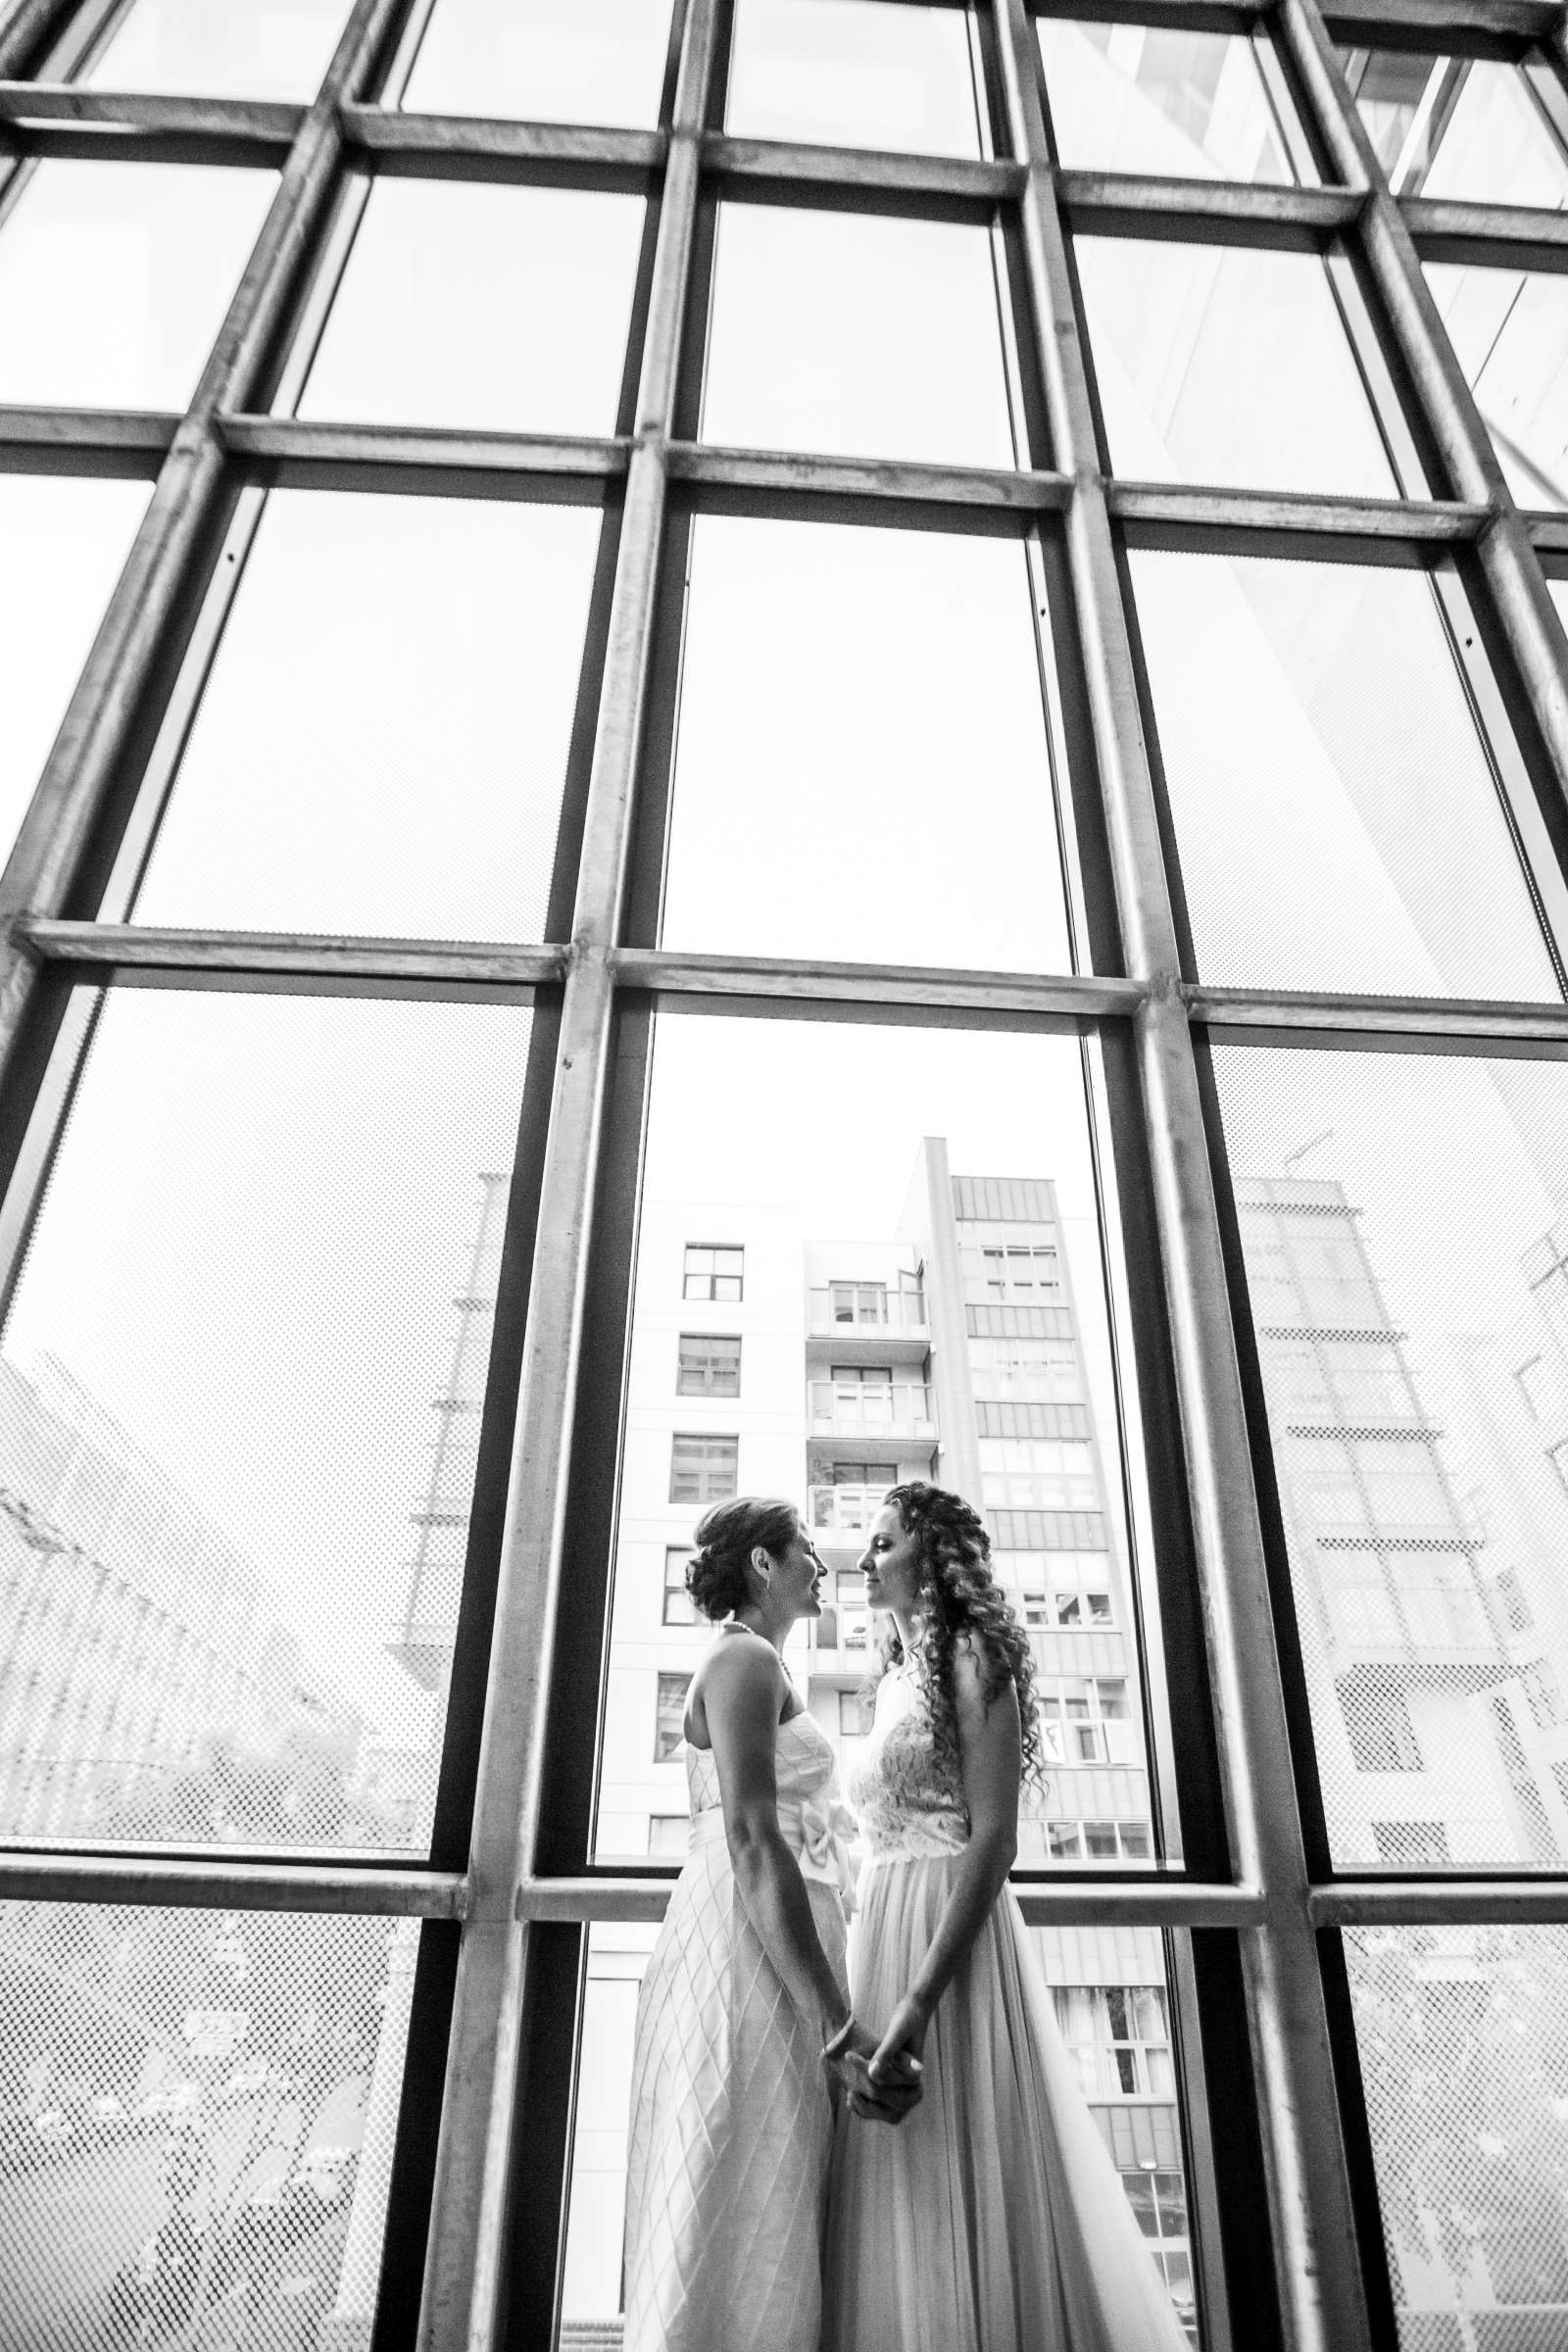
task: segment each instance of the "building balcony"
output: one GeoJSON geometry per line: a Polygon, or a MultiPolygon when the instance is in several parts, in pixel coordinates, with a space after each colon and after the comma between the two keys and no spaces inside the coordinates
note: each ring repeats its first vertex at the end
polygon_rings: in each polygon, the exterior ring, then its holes
{"type": "Polygon", "coordinates": [[[931,1447],[938,1440],[934,1393],[925,1384],[897,1382],[869,1384],[838,1383],[830,1381],[810,1381],[808,1391],[808,1439],[840,1444],[931,1447]]]}
{"type": "Polygon", "coordinates": [[[929,1311],[923,1295],[872,1286],[833,1285],[807,1291],[807,1330],[808,1349],[818,1363],[867,1365],[898,1363],[922,1366],[930,1339],[929,1311]]]}
{"type": "Polygon", "coordinates": [[[816,1486],[808,1490],[809,1526],[812,1532],[864,1538],[883,1503],[886,1485],[816,1486]]]}
{"type": "Polygon", "coordinates": [[[864,1605],[847,1606],[829,1603],[808,1628],[809,1670],[813,1676],[854,1687],[863,1680],[869,1665],[871,1613],[864,1605]]]}

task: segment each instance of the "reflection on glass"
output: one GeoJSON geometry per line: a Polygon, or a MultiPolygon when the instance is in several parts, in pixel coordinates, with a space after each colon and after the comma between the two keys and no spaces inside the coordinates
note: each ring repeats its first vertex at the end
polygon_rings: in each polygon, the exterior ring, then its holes
{"type": "Polygon", "coordinates": [[[721,212],[703,433],[712,443],[1004,467],[1014,463],[989,237],[978,227],[729,204],[721,212]]]}
{"type": "Polygon", "coordinates": [[[1568,1525],[1568,1073],[1551,1063],[1224,1048],[1216,1071],[1265,1393],[1334,1867],[1415,1872],[1562,1868],[1568,1853],[1568,1622],[1560,1565],[1568,1525]]]}
{"type": "Polygon", "coordinates": [[[739,0],[726,126],[733,135],[892,151],[976,157],[979,152],[974,93],[964,18],[951,9],[882,6],[879,0],[739,0]]]}
{"type": "Polygon", "coordinates": [[[276,182],[271,172],[141,164],[53,161],[41,164],[0,232],[0,315],[7,322],[0,348],[0,403],[182,410],[187,405],[237,286],[276,182]]]}
{"type": "Polygon", "coordinates": [[[140,921],[394,936],[524,940],[543,937],[600,515],[584,508],[274,492],[257,535],[135,910],[140,921]]]}
{"type": "Polygon", "coordinates": [[[373,188],[298,411],[302,416],[525,432],[612,433],[614,429],[644,210],[641,200],[612,194],[428,180],[382,180],[373,188]]]}
{"type": "Polygon", "coordinates": [[[1020,547],[1001,540],[707,517],[696,523],[662,942],[670,948],[999,968],[1065,969],[1070,962],[1027,566],[1020,547]]]}
{"type": "Polygon", "coordinates": [[[138,0],[86,79],[105,89],[118,92],[156,92],[303,102],[314,99],[348,13],[347,0],[227,0],[219,8],[209,0],[138,0]]]}
{"type": "Polygon", "coordinates": [[[1412,571],[1140,552],[1130,561],[1200,975],[1222,984],[1556,1001],[1559,993],[1431,585],[1412,571]]]}
{"type": "Polygon", "coordinates": [[[0,1906],[0,1969],[8,2091],[0,2163],[0,2300],[10,2345],[220,2344],[276,2352],[303,2343],[368,2339],[373,2318],[418,1934],[416,1921],[187,1909],[10,1903],[0,1906]]]}
{"type": "Polygon", "coordinates": [[[1390,184],[1397,193],[1551,209],[1568,204],[1568,159],[1530,72],[1504,63],[1394,51],[1351,50],[1342,54],[1347,78],[1390,184]]]}
{"type": "Polygon", "coordinates": [[[149,499],[147,484],[0,475],[0,542],[7,554],[0,574],[0,863],[8,854],[149,499]]]}
{"type": "Polygon", "coordinates": [[[596,1847],[598,1860],[680,1858],[688,1813],[684,1749],[661,1741],[660,1677],[692,1672],[712,1634],[666,1609],[667,1554],[688,1544],[704,1504],[737,1491],[797,1497],[829,1573],[828,1609],[791,1640],[787,1666],[844,1762],[853,1761],[859,1726],[839,1705],[866,1680],[872,1634],[858,1565],[882,1492],[899,1477],[933,1477],[969,1494],[987,1515],[998,1570],[1035,1647],[1049,1790],[1027,1810],[1019,1850],[1023,1867],[1150,1867],[1154,1852],[1103,1284],[1080,1048],[1073,1040],[685,1016],[661,1024],[655,1046],[642,1197],[596,1847]],[[680,1364],[720,1339],[739,1342],[739,1379],[721,1393],[681,1393],[680,1364]],[[828,1105],[842,1148],[801,1150],[778,1141],[800,1117],[828,1105]],[[709,1297],[689,1280],[692,1249],[726,1251],[726,1295],[709,1297]]]}
{"type": "Polygon", "coordinates": [[[1401,2352],[1462,2341],[1460,2328],[1474,2328],[1479,2344],[1547,2346],[1568,2338],[1568,2117],[1558,2053],[1568,2022],[1568,1932],[1560,1928],[1446,1927],[1348,1930],[1345,1946],[1385,2242],[1394,2285],[1401,2352]]]}
{"type": "Polygon", "coordinates": [[[1568,507],[1568,280],[1553,275],[1428,263],[1425,267],[1428,281],[1515,499],[1525,508],[1568,507]]]}
{"type": "Polygon", "coordinates": [[[658,123],[670,31],[670,0],[438,0],[402,102],[423,112],[650,128],[658,123]]]}
{"type": "Polygon", "coordinates": [[[530,1015],[514,1008],[134,992],[107,1000],[4,1335],[0,1391],[0,1835],[51,1843],[421,1850],[428,1838],[499,1256],[505,1177],[515,1139],[530,1015]]]}
{"type": "Polygon", "coordinates": [[[1255,50],[1247,36],[1049,17],[1037,21],[1058,159],[1064,167],[1250,182],[1290,182],[1296,178],[1255,50]]]}
{"type": "Polygon", "coordinates": [[[1075,246],[1111,465],[1125,478],[1389,496],[1396,488],[1350,349],[1328,270],[1316,255],[1081,236],[1075,246]]]}
{"type": "MultiPolygon", "coordinates": [[[[1085,2096],[1177,2310],[1191,2328],[1196,2322],[1187,2191],[1171,2041],[1172,2007],[1162,1937],[1156,1929],[1123,1927],[1090,1932],[1036,1930],[1035,1938],[1060,2033],[1085,2096]]],[[[648,1925],[596,1923],[591,1929],[580,2044],[562,2319],[583,2332],[618,2324],[630,2089],[639,1985],[657,1931],[648,1925]]]]}

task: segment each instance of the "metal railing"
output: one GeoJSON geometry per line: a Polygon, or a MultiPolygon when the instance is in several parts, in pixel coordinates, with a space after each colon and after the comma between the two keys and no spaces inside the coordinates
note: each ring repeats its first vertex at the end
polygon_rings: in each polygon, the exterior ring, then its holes
{"type": "Polygon", "coordinates": [[[920,1438],[933,1441],[936,1435],[934,1392],[926,1385],[898,1383],[849,1384],[810,1382],[808,1389],[808,1435],[837,1438],[920,1438]]]}
{"type": "Polygon", "coordinates": [[[855,1286],[814,1287],[808,1291],[808,1329],[812,1336],[842,1336],[847,1339],[924,1338],[929,1331],[926,1301],[921,1294],[880,1289],[872,1285],[855,1286]]]}

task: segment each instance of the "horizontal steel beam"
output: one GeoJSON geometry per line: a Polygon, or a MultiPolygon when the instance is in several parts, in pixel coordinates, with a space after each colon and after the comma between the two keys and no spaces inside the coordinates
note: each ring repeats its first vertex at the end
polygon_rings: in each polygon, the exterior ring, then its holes
{"type": "Polygon", "coordinates": [[[155,479],[181,421],[172,414],[94,411],[0,406],[0,471],[155,479]]]}
{"type": "Polygon", "coordinates": [[[1536,1882],[1481,1880],[1341,1881],[1312,1889],[1310,1914],[1316,1927],[1421,1925],[1568,1925],[1568,1878],[1536,1882]]]}
{"type": "Polygon", "coordinates": [[[312,993],[332,993],[354,984],[360,992],[395,994],[411,985],[469,997],[497,992],[512,997],[564,979],[569,958],[564,948],[362,939],[345,937],[162,928],[41,919],[18,924],[18,937],[41,959],[77,967],[96,984],[114,978],[132,983],[162,977],[180,985],[244,986],[271,980],[312,993]]]}
{"type": "Polygon", "coordinates": [[[736,138],[714,133],[704,138],[701,156],[706,172],[717,182],[720,194],[733,200],[811,205],[840,200],[857,210],[935,212],[947,218],[986,220],[1002,204],[1015,200],[1023,187],[1023,168],[1014,164],[736,138]]]}
{"type": "Polygon", "coordinates": [[[0,82],[0,152],[53,159],[192,164],[233,168],[283,169],[307,115],[303,108],[250,102],[146,95],[117,95],[71,85],[0,82]]]}
{"type": "Polygon", "coordinates": [[[790,959],[683,955],[662,951],[620,949],[611,955],[612,969],[620,987],[647,989],[670,1003],[685,999],[790,1007],[814,1004],[899,1008],[916,1016],[943,1009],[960,1013],[1057,1016],[1077,1022],[1130,1016],[1146,994],[1138,983],[1116,978],[1052,977],[790,959]]]}
{"type": "Polygon", "coordinates": [[[1075,233],[1110,235],[1321,251],[1354,225],[1366,199],[1361,192],[1138,176],[1068,170],[1054,172],[1060,208],[1075,233]]]}
{"type": "Polygon", "coordinates": [[[463,1875],[375,1865],[358,1869],[339,1866],[162,1859],[151,1855],[116,1856],[10,1851],[0,1852],[0,1902],[38,1901],[455,1919],[464,1917],[467,1886],[463,1875]]]}
{"type": "MultiPolygon", "coordinates": [[[[1194,1885],[1152,1877],[1146,1881],[1105,1885],[1083,1881],[1044,1884],[1036,1879],[1016,1879],[1012,1886],[1026,1920],[1033,1925],[1140,1925],[1165,1928],[1233,1927],[1255,1924],[1263,1917],[1262,1897],[1256,1890],[1234,1886],[1194,1885]]],[[[561,1922],[630,1921],[655,1922],[662,1919],[676,1874],[664,1877],[542,1879],[524,1882],[516,1891],[516,1914],[519,1919],[561,1922]]]]}
{"type": "Polygon", "coordinates": [[[1399,211],[1420,255],[1426,260],[1473,263],[1477,266],[1561,271],[1568,269],[1568,213],[1441,200],[1400,198],[1399,211]]]}
{"type": "Polygon", "coordinates": [[[701,511],[762,514],[838,512],[847,518],[891,523],[900,520],[922,527],[1023,529],[1039,514],[1065,510],[1073,488],[1066,476],[1053,473],[939,466],[900,462],[728,449],[675,442],[669,449],[669,478],[696,491],[694,503],[701,511]]]}
{"type": "Polygon", "coordinates": [[[1370,1045],[1398,1039],[1472,1042],[1483,1051],[1487,1044],[1544,1044],[1568,1049],[1568,1005],[1418,998],[1401,999],[1300,992],[1271,992],[1193,984],[1181,989],[1191,1015],[1220,1031],[1236,1032],[1248,1043],[1247,1031],[1266,1031],[1280,1037],[1312,1033],[1337,1043],[1363,1040],[1370,1045]]]}
{"type": "Polygon", "coordinates": [[[1442,51],[1453,44],[1464,50],[1477,40],[1506,41],[1516,46],[1548,39],[1562,22],[1562,8],[1551,0],[1482,0],[1478,6],[1463,0],[1348,0],[1346,6],[1325,8],[1324,21],[1337,43],[1374,47],[1387,43],[1442,51]]]}
{"type": "Polygon", "coordinates": [[[626,473],[630,449],[626,441],[308,422],[251,415],[220,416],[218,426],[225,449],[245,463],[247,473],[270,486],[516,499],[542,503],[559,500],[589,504],[603,499],[605,483],[626,473]]]}
{"type": "Polygon", "coordinates": [[[381,173],[417,177],[446,176],[520,184],[547,183],[644,193],[663,168],[668,142],[663,132],[491,119],[424,115],[355,104],[340,109],[342,130],[352,150],[381,173]]]}
{"type": "Polygon", "coordinates": [[[1105,485],[1109,513],[1122,524],[1129,543],[1138,546],[1191,545],[1200,538],[1220,544],[1264,538],[1282,548],[1296,544],[1320,559],[1337,554],[1363,561],[1373,547],[1412,551],[1439,549],[1474,541],[1489,524],[1492,509],[1458,503],[1242,492],[1216,487],[1111,481],[1105,485]]]}

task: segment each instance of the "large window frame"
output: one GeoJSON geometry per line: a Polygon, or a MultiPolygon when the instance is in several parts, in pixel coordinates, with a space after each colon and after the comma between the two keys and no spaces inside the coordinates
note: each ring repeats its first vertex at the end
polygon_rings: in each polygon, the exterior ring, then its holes
{"type": "Polygon", "coordinates": [[[1172,1530],[1159,1568],[1166,1671],[1197,1694],[1156,1777],[1181,1789],[1182,1867],[1021,1875],[1024,1912],[1036,1924],[1143,1924],[1166,1931],[1204,2339],[1350,2352],[1396,2340],[1338,1930],[1362,1925],[1568,1921],[1568,1877],[1334,1876],[1297,1674],[1208,1053],[1211,1041],[1561,1057],[1568,1007],[1213,988],[1195,979],[1123,556],[1141,546],[1458,568],[1491,666],[1470,682],[1518,744],[1518,773],[1502,780],[1546,927],[1568,942],[1568,650],[1546,575],[1568,573],[1568,517],[1518,510],[1442,329],[1421,259],[1568,270],[1568,217],[1392,195],[1337,64],[1334,42],[1397,43],[1542,62],[1568,92],[1561,8],[1539,0],[1365,0],[1062,8],[1247,30],[1273,44],[1324,181],[1313,187],[1179,182],[1057,168],[1028,0],[979,0],[969,21],[998,160],[968,162],[731,139],[721,129],[732,16],[726,0],[674,0],[662,126],[648,131],[422,117],[398,110],[432,0],[357,0],[318,97],[308,108],[85,91],[74,85],[122,22],[125,0],[21,0],[0,14],[0,231],[37,158],[79,156],[275,168],[275,200],[185,415],[10,409],[0,416],[0,469],[147,479],[154,494],[0,885],[0,1298],[9,1298],[104,985],[531,1001],[536,1013],[435,1832],[427,1868],[0,1851],[0,1898],[413,1915],[423,1923],[375,2345],[553,2341],[564,2231],[577,2027],[589,1923],[659,1918],[674,1872],[604,1873],[587,1862],[615,1479],[612,1448],[572,1440],[619,1411],[646,1057],[654,1015],[689,1007],[1079,1032],[1101,1040],[1127,1255],[1152,1487],[1172,1530]],[[1023,541],[1054,623],[1080,969],[1026,976],[669,954],[657,941],[678,677],[681,590],[692,516],[707,511],[992,533],[1023,541]],[[267,494],[274,486],[579,502],[606,517],[547,940],[491,947],[151,929],[123,918],[267,494]],[[300,422],[290,413],[376,172],[638,192],[651,202],[615,435],[549,438],[300,422]],[[1020,466],[1007,472],[710,448],[696,437],[716,207],[722,201],[855,209],[988,225],[1004,251],[1020,466]],[[1107,479],[1071,248],[1083,233],[1348,251],[1404,417],[1440,493],[1424,501],[1254,493],[1107,479]]]}

